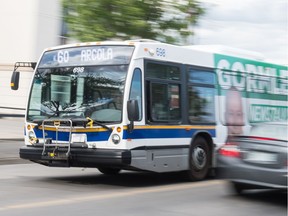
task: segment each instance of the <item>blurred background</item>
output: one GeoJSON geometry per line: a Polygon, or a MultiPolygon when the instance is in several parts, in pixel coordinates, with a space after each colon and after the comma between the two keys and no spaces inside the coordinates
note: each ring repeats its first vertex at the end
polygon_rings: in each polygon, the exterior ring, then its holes
{"type": "MultiPolygon", "coordinates": [[[[147,173],[140,173],[127,172],[122,175],[110,177],[101,175],[94,169],[64,169],[58,168],[52,169],[19,159],[19,149],[23,144],[23,131],[25,110],[29,87],[33,73],[32,68],[21,68],[19,91],[12,91],[9,86],[15,62],[36,62],[45,48],[71,43],[108,40],[123,40],[145,38],[180,45],[221,45],[259,52],[270,62],[288,65],[288,0],[243,0],[239,1],[223,0],[58,0],[2,0],[0,9],[0,126],[0,166],[0,185],[0,215],[27,215],[46,215],[57,212],[63,215],[94,215],[96,211],[102,215],[156,215],[193,215],[221,215],[225,216],[236,215],[267,215],[282,216],[287,215],[287,193],[279,193],[267,191],[257,193],[249,192],[240,197],[226,192],[232,185],[214,178],[199,182],[190,183],[179,179],[179,174],[158,175],[147,173]]],[[[239,165],[239,150],[232,145],[226,145],[222,151],[221,158],[239,165]]],[[[236,191],[241,192],[243,187],[235,186],[236,191]]],[[[255,162],[255,154],[247,158],[255,162]]]]}
{"type": "Polygon", "coordinates": [[[179,45],[206,44],[220,44],[255,51],[261,53],[268,59],[276,63],[287,64],[288,53],[287,14],[288,9],[286,0],[276,0],[272,2],[268,0],[244,0],[240,1],[218,0],[183,0],[179,1],[169,0],[146,0],[142,1],[126,0],[53,0],[46,1],[29,0],[11,0],[2,2],[0,9],[0,24],[1,28],[0,53],[0,117],[23,117],[25,110],[26,100],[29,86],[32,75],[32,70],[28,68],[21,69],[20,87],[18,91],[10,91],[10,78],[16,61],[37,61],[45,48],[69,43],[106,40],[122,40],[143,38],[152,39],[179,45]]]}

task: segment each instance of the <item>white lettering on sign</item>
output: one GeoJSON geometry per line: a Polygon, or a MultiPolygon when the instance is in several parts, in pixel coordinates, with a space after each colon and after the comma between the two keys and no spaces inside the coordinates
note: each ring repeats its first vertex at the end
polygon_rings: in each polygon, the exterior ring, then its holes
{"type": "Polygon", "coordinates": [[[288,71],[283,69],[279,70],[279,74],[277,74],[277,69],[272,66],[258,65],[240,62],[241,61],[236,61],[232,63],[225,59],[218,61],[216,72],[217,71],[219,83],[223,89],[228,89],[232,86],[234,86],[241,91],[245,89],[249,92],[278,94],[287,95],[288,93],[288,83],[287,79],[288,75],[288,71]],[[246,71],[248,73],[242,73],[246,71]]]}
{"type": "Polygon", "coordinates": [[[113,49],[111,48],[106,49],[102,48],[97,48],[99,49],[86,49],[81,51],[81,60],[82,62],[93,61],[98,61],[109,60],[113,59],[113,49]]]}
{"type": "Polygon", "coordinates": [[[62,63],[67,63],[69,60],[69,53],[70,52],[61,50],[59,51],[58,51],[56,59],[57,57],[57,62],[61,64],[62,63]]]}
{"type": "Polygon", "coordinates": [[[265,122],[274,121],[281,121],[286,120],[287,122],[288,116],[288,108],[284,106],[276,106],[266,105],[256,104],[252,104],[250,107],[249,113],[250,117],[250,121],[255,122],[262,122],[267,121],[265,122]]]}

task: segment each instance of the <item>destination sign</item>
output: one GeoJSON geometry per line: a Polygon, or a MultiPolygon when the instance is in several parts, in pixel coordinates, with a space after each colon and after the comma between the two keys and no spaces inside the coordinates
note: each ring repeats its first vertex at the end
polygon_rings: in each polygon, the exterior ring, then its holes
{"type": "Polygon", "coordinates": [[[40,61],[39,68],[55,67],[76,66],[102,65],[128,64],[130,63],[130,60],[133,53],[134,47],[130,46],[88,46],[84,47],[78,47],[62,49],[50,51],[45,52],[40,61]]]}

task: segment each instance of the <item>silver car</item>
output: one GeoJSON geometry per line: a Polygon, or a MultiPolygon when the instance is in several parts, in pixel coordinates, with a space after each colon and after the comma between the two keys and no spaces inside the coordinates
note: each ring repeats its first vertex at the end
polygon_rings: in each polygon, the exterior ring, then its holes
{"type": "Polygon", "coordinates": [[[220,178],[228,179],[231,183],[236,192],[240,194],[244,189],[251,189],[270,188],[287,190],[287,167],[288,163],[287,156],[288,131],[287,122],[281,123],[268,123],[256,125],[252,127],[249,136],[235,136],[228,139],[226,144],[219,149],[217,156],[218,173],[220,178]]]}

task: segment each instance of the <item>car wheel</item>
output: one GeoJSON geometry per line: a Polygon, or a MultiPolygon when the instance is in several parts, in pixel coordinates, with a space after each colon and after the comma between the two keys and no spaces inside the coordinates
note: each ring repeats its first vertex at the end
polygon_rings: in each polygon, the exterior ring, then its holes
{"type": "Polygon", "coordinates": [[[209,170],[211,158],[211,154],[207,141],[202,137],[198,137],[193,142],[190,147],[189,154],[189,165],[188,176],[189,180],[199,181],[200,180],[204,179],[207,175],[209,170]]]}
{"type": "Polygon", "coordinates": [[[109,175],[114,175],[118,174],[121,170],[120,169],[112,168],[106,168],[108,167],[105,168],[101,167],[103,168],[98,168],[99,171],[104,174],[109,175]]]}

